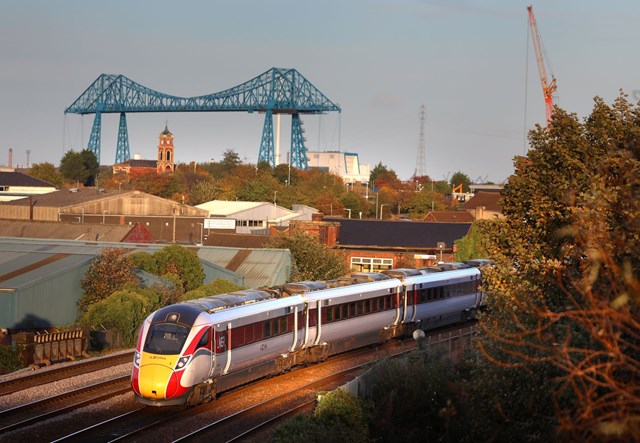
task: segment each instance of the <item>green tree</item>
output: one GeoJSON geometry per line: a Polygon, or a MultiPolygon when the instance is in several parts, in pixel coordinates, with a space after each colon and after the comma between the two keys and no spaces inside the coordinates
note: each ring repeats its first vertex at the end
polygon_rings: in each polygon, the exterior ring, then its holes
{"type": "Polygon", "coordinates": [[[229,173],[238,166],[239,166],[242,162],[239,156],[235,151],[231,149],[227,149],[223,154],[223,158],[220,163],[224,172],[229,173]]]}
{"type": "Polygon", "coordinates": [[[211,282],[193,290],[189,291],[182,296],[181,301],[183,301],[211,296],[233,292],[243,289],[242,287],[224,279],[217,278],[211,282]]]}
{"type": "Polygon", "coordinates": [[[138,280],[133,271],[134,267],[133,263],[130,258],[126,255],[128,251],[124,249],[114,248],[106,248],[92,261],[87,270],[83,279],[80,283],[83,290],[83,296],[78,303],[79,308],[82,312],[86,312],[90,305],[94,304],[106,298],[114,292],[120,289],[128,282],[137,282],[138,280]]]}
{"type": "Polygon", "coordinates": [[[176,274],[182,283],[185,291],[189,291],[202,285],[205,276],[204,275],[203,269],[196,252],[179,245],[169,245],[154,253],[154,257],[156,261],[160,275],[171,274],[176,274]]]}
{"type": "Polygon", "coordinates": [[[207,181],[199,181],[192,187],[189,193],[189,201],[191,205],[197,205],[211,201],[216,199],[219,192],[218,186],[214,183],[207,181]]]}
{"type": "Polygon", "coordinates": [[[515,172],[504,189],[502,203],[505,220],[488,225],[489,252],[493,265],[486,270],[483,283],[489,294],[489,312],[481,321],[484,334],[480,344],[486,358],[497,365],[481,383],[490,392],[500,393],[499,387],[491,384],[502,379],[507,372],[526,382],[530,389],[513,392],[507,400],[497,395],[490,400],[505,414],[505,422],[518,423],[516,415],[525,409],[529,421],[538,416],[539,423],[526,427],[529,432],[548,424],[555,417],[559,433],[571,439],[596,440],[608,437],[612,431],[628,439],[639,439],[640,398],[637,389],[629,391],[629,380],[640,379],[638,365],[628,365],[629,361],[640,361],[637,343],[638,304],[639,236],[637,193],[640,187],[639,169],[640,109],[631,106],[623,94],[610,107],[597,97],[592,113],[581,123],[576,116],[556,107],[552,123],[546,128],[538,127],[530,133],[531,148],[527,158],[517,159],[515,172]]]}
{"type": "Polygon", "coordinates": [[[29,175],[35,178],[42,180],[51,184],[60,189],[64,183],[64,179],[62,175],[57,170],[53,164],[48,162],[44,162],[42,163],[36,163],[32,165],[29,171],[29,175]]]}
{"type": "Polygon", "coordinates": [[[462,192],[469,192],[470,190],[471,179],[465,174],[457,170],[452,176],[449,183],[453,189],[454,188],[462,184],[462,192]]]}
{"type": "Polygon", "coordinates": [[[95,329],[104,328],[114,330],[122,339],[122,345],[127,347],[135,345],[135,338],[137,332],[144,320],[150,313],[150,307],[145,297],[137,292],[130,290],[120,290],[115,292],[106,298],[90,306],[79,322],[84,326],[95,329]]]}
{"type": "Polygon", "coordinates": [[[90,150],[84,150],[80,152],[70,150],[65,153],[60,162],[60,172],[65,179],[71,182],[78,182],[83,184],[86,186],[91,186],[95,183],[95,179],[99,172],[99,163],[95,155],[90,150]]]}
{"type": "Polygon", "coordinates": [[[291,234],[282,234],[271,238],[265,247],[280,249],[289,249],[294,259],[294,270],[289,281],[320,280],[327,280],[334,279],[347,274],[348,270],[345,258],[340,252],[333,250],[317,241],[317,239],[305,233],[299,232],[295,232],[291,234]]]}
{"type": "Polygon", "coordinates": [[[485,237],[487,229],[483,229],[483,225],[494,223],[494,220],[476,220],[473,224],[466,236],[454,242],[457,248],[457,252],[455,254],[455,261],[459,262],[463,262],[467,260],[482,258],[489,258],[487,247],[489,240],[485,237]]]}

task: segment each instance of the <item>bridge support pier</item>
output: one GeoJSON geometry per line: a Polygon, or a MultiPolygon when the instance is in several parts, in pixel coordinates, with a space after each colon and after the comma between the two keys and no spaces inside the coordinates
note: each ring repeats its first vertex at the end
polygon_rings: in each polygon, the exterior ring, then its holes
{"type": "Polygon", "coordinates": [[[130,148],[128,140],[128,133],[126,121],[126,116],[124,112],[121,112],[120,115],[119,128],[117,146],[115,162],[117,164],[123,163],[130,159],[130,148]]]}
{"type": "Polygon", "coordinates": [[[87,148],[90,151],[94,153],[100,163],[101,139],[101,111],[96,111],[92,129],[90,137],[87,148]]]}
{"type": "Polygon", "coordinates": [[[265,161],[275,168],[274,138],[273,135],[273,123],[272,110],[268,108],[265,114],[265,120],[263,128],[262,138],[258,158],[258,163],[265,161]]]}
{"type": "Polygon", "coordinates": [[[298,113],[294,113],[292,116],[291,143],[291,165],[301,170],[307,170],[308,168],[307,150],[304,143],[305,139],[303,135],[304,131],[302,127],[302,122],[298,113]]]}

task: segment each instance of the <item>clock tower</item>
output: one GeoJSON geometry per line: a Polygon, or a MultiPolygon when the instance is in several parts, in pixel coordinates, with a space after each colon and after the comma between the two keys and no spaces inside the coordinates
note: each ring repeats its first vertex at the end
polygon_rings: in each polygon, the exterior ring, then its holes
{"type": "Polygon", "coordinates": [[[175,167],[174,160],[174,155],[173,134],[168,129],[168,125],[165,125],[165,129],[159,136],[157,170],[158,174],[173,172],[175,167]]]}

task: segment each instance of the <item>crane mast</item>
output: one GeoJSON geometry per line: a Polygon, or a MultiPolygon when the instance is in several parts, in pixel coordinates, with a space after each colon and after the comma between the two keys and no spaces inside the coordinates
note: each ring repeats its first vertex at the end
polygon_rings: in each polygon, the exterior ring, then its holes
{"type": "Polygon", "coordinates": [[[553,101],[552,94],[557,90],[556,80],[552,73],[550,82],[548,79],[543,50],[535,18],[532,7],[532,5],[527,6],[529,18],[529,22],[538,70],[541,82],[545,104],[546,118],[547,126],[551,119],[553,111],[553,101]]]}

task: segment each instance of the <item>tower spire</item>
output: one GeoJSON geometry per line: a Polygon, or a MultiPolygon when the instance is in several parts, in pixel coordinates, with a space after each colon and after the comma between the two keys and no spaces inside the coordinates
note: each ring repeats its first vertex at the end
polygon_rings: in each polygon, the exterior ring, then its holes
{"type": "Polygon", "coordinates": [[[426,176],[425,146],[425,133],[424,129],[425,119],[425,108],[424,103],[420,109],[420,129],[418,149],[417,157],[416,166],[414,173],[414,177],[426,176]]]}

